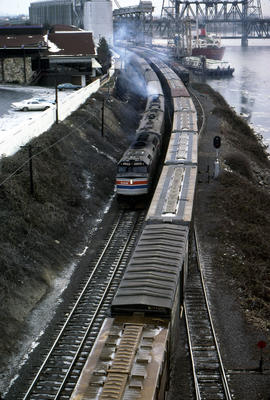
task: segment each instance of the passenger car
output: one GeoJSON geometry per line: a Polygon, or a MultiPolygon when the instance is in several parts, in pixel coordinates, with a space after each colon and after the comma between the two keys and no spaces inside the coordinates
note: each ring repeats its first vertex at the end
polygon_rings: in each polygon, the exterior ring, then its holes
{"type": "Polygon", "coordinates": [[[82,88],[82,86],[81,85],[77,85],[70,83],[62,83],[57,86],[58,90],[77,90],[82,88]]]}
{"type": "Polygon", "coordinates": [[[34,100],[35,99],[31,99],[29,100],[24,100],[20,102],[15,102],[11,104],[11,107],[16,110],[29,111],[36,111],[34,110],[42,111],[47,109],[51,107],[52,103],[44,101],[34,100]]]}

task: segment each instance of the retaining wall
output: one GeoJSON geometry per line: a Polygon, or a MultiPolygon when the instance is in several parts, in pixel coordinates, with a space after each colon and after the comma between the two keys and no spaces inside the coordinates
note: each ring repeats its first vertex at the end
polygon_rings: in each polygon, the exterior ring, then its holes
{"type": "MultiPolygon", "coordinates": [[[[54,104],[51,108],[44,111],[36,113],[31,120],[27,119],[26,121],[22,122],[16,127],[9,130],[0,132],[0,157],[10,156],[16,153],[21,148],[19,147],[27,144],[30,140],[48,130],[56,121],[56,108],[54,104]]],[[[99,90],[100,86],[104,85],[113,74],[114,72],[114,67],[112,67],[109,72],[107,79],[99,79],[77,91],[72,92],[69,96],[66,96],[63,100],[59,101],[58,108],[58,120],[62,121],[83,104],[87,99],[91,95],[99,90]]]]}

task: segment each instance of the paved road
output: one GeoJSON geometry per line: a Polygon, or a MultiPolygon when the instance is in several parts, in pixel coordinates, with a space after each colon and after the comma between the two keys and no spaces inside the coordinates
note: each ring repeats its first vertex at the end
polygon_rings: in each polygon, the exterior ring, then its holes
{"type": "Polygon", "coordinates": [[[33,97],[33,95],[32,91],[26,88],[21,88],[17,89],[12,87],[7,87],[5,88],[0,86],[0,117],[5,114],[10,110],[10,104],[13,102],[19,101],[33,97]]]}
{"type": "MultiPolygon", "coordinates": [[[[0,118],[5,114],[6,114],[11,110],[10,106],[12,102],[17,102],[34,97],[43,98],[50,100],[55,100],[55,88],[49,88],[37,86],[30,86],[26,87],[18,85],[0,85],[0,118]]],[[[61,97],[65,96],[61,92],[61,97]]]]}

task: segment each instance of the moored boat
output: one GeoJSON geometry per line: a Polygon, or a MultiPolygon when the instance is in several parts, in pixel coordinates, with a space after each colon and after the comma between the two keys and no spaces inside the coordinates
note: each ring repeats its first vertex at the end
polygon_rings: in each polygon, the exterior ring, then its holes
{"type": "Polygon", "coordinates": [[[210,59],[203,57],[196,57],[190,56],[192,57],[184,57],[182,60],[183,65],[187,68],[192,70],[194,73],[203,74],[210,76],[230,76],[234,73],[234,69],[227,61],[221,61],[210,59]]]}
{"type": "Polygon", "coordinates": [[[225,51],[225,47],[221,45],[221,40],[217,35],[213,34],[207,34],[205,28],[201,28],[199,33],[193,37],[192,42],[192,56],[203,56],[207,58],[207,59],[222,60],[225,51]]]}

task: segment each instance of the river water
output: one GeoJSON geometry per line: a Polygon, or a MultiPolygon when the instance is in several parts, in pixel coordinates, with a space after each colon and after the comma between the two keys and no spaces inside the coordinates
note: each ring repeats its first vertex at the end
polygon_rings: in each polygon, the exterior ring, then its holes
{"type": "Polygon", "coordinates": [[[235,70],[232,77],[219,79],[207,78],[206,81],[213,89],[217,91],[224,97],[228,104],[235,108],[236,113],[243,113],[257,134],[261,134],[263,138],[264,143],[270,146],[270,40],[253,39],[255,40],[249,40],[249,46],[246,48],[241,48],[239,40],[223,40],[222,43],[226,48],[223,60],[228,61],[235,70]]]}

